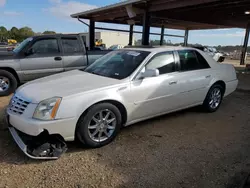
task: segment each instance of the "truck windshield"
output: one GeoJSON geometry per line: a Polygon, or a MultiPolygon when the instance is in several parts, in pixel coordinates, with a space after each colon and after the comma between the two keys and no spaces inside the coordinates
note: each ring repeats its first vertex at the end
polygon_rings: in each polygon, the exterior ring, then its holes
{"type": "Polygon", "coordinates": [[[26,39],[19,44],[13,51],[16,53],[19,53],[29,42],[33,40],[33,38],[28,38],[26,39]]]}
{"type": "Polygon", "coordinates": [[[91,65],[84,70],[86,72],[112,78],[119,79],[123,79],[127,77],[132,74],[135,70],[143,61],[150,53],[150,52],[143,51],[127,50],[122,50],[120,51],[114,51],[107,54],[102,57],[96,61],[91,65]]]}

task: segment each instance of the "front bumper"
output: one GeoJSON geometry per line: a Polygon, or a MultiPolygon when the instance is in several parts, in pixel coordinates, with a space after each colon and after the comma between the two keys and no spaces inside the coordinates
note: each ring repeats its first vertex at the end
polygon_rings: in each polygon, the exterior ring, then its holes
{"type": "Polygon", "coordinates": [[[9,118],[9,124],[18,130],[28,135],[33,136],[37,136],[43,132],[45,130],[47,130],[50,135],[54,134],[58,134],[62,136],[64,140],[68,141],[72,141],[74,140],[75,132],[75,128],[77,121],[75,118],[71,118],[55,120],[51,121],[43,121],[34,119],[30,116],[28,115],[33,113],[27,113],[26,115],[26,112],[22,115],[13,114],[12,112],[8,110],[8,107],[6,112],[9,118]]]}
{"type": "Polygon", "coordinates": [[[48,130],[43,130],[42,132],[35,136],[28,135],[12,126],[10,122],[11,118],[6,112],[5,119],[6,123],[8,126],[11,134],[16,143],[26,156],[33,159],[41,159],[46,160],[50,159],[54,160],[59,158],[62,154],[66,152],[67,148],[67,146],[62,136],[61,136],[57,134],[49,134],[48,130]]]}
{"type": "MultiPolygon", "coordinates": [[[[51,150],[50,143],[46,143],[36,146],[38,147],[31,148],[33,147],[25,143],[18,133],[16,129],[12,127],[9,127],[9,130],[12,136],[16,143],[26,156],[33,159],[52,160],[58,159],[62,154],[66,152],[67,148],[65,143],[61,141],[58,140],[58,143],[62,144],[62,149],[59,149],[62,151],[58,152],[56,150],[56,154],[55,155],[55,150],[51,150]],[[45,147],[41,147],[45,145],[43,144],[47,144],[46,145],[45,147]]],[[[30,141],[32,142],[31,139],[30,141]]]]}

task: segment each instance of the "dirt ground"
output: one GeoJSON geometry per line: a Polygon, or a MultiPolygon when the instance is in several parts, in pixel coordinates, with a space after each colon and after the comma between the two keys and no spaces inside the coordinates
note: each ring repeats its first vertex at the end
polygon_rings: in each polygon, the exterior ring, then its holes
{"type": "Polygon", "coordinates": [[[236,92],[224,99],[220,109],[215,113],[205,113],[200,111],[200,108],[194,108],[163,116],[128,127],[123,129],[117,139],[112,143],[105,147],[97,149],[84,149],[74,143],[69,143],[69,151],[58,160],[54,161],[37,161],[29,159],[21,152],[12,139],[3,122],[3,109],[8,103],[9,97],[4,98],[0,98],[0,147],[0,187],[12,188],[59,187],[61,188],[66,187],[82,188],[91,187],[116,187],[120,188],[127,187],[131,188],[136,187],[150,188],[154,187],[173,188],[188,188],[192,187],[203,188],[214,188],[221,187],[231,188],[238,187],[244,178],[250,170],[250,92],[236,92]]]}

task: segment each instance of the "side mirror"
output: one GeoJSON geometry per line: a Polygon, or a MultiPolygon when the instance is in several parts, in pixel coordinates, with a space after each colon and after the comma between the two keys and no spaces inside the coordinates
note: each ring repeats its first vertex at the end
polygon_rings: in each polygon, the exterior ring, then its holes
{"type": "Polygon", "coordinates": [[[146,69],[145,72],[142,72],[141,75],[142,78],[152,77],[156,77],[159,76],[159,70],[157,69],[146,69]]]}
{"type": "Polygon", "coordinates": [[[26,57],[27,56],[34,54],[34,50],[31,48],[29,49],[25,52],[26,57]]]}

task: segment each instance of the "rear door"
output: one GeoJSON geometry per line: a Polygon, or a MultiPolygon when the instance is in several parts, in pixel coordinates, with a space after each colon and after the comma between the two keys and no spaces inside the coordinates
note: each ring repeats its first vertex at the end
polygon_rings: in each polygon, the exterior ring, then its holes
{"type": "Polygon", "coordinates": [[[179,108],[185,107],[201,103],[204,99],[208,91],[208,87],[211,81],[212,77],[211,73],[211,69],[209,65],[203,57],[198,51],[194,50],[179,50],[177,52],[179,59],[179,73],[178,77],[174,78],[173,83],[177,84],[180,89],[181,92],[176,99],[183,102],[178,104],[180,104],[179,108]]]}
{"type": "Polygon", "coordinates": [[[63,51],[63,62],[64,70],[67,71],[75,69],[79,69],[84,68],[87,66],[87,57],[85,52],[84,45],[80,38],[77,36],[71,35],[73,36],[66,35],[68,36],[62,36],[61,39],[61,43],[63,51]]]}
{"type": "Polygon", "coordinates": [[[59,48],[57,36],[54,37],[39,38],[35,40],[34,40],[28,48],[25,54],[24,58],[20,59],[20,65],[24,75],[25,81],[27,81],[42,77],[61,72],[63,71],[62,63],[62,59],[61,52],[59,48]]]}

